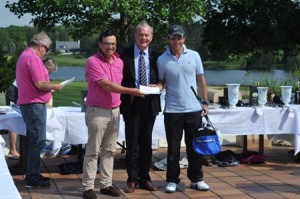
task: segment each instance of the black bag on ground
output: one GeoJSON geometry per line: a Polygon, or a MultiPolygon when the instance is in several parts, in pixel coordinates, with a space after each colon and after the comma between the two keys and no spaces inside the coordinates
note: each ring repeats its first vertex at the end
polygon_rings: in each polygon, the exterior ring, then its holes
{"type": "Polygon", "coordinates": [[[59,168],[61,172],[59,172],[63,175],[72,174],[81,174],[83,170],[83,162],[67,162],[65,163],[59,164],[58,167],[59,168]]]}
{"type": "Polygon", "coordinates": [[[240,164],[239,159],[239,155],[234,153],[234,152],[230,150],[226,150],[219,153],[214,157],[212,162],[217,165],[221,167],[231,167],[238,166],[240,164]]]}
{"type": "Polygon", "coordinates": [[[202,120],[202,125],[195,134],[193,138],[193,143],[192,143],[194,151],[198,154],[204,156],[209,156],[218,154],[221,150],[221,145],[216,131],[212,125],[207,115],[203,116],[207,121],[206,125],[205,123],[204,125],[202,120]]]}

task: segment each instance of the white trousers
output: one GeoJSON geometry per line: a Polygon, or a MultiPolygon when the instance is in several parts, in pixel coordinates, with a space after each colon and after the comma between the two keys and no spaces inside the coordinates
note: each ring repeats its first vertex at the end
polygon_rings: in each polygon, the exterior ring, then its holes
{"type": "Polygon", "coordinates": [[[94,189],[94,184],[96,176],[97,171],[97,167],[98,155],[100,155],[99,169],[100,177],[100,189],[105,188],[112,185],[112,176],[114,164],[114,157],[116,149],[117,140],[119,129],[119,125],[120,113],[119,108],[113,109],[104,109],[96,107],[88,107],[86,111],[85,119],[86,124],[88,128],[88,141],[86,145],[86,148],[83,166],[83,172],[82,183],[85,191],[90,189],[94,189]]]}

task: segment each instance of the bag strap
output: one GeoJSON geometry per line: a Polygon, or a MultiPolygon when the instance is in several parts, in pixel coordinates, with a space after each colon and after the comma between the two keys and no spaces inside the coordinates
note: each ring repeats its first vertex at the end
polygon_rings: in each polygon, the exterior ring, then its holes
{"type": "Polygon", "coordinates": [[[215,130],[214,126],[213,125],[208,116],[209,115],[205,115],[201,116],[204,117],[209,125],[215,130]]]}
{"type": "MultiPolygon", "coordinates": [[[[190,87],[195,96],[199,102],[202,109],[202,103],[200,103],[204,100],[198,96],[193,86],[190,87]]],[[[216,130],[212,124],[208,116],[209,115],[203,115],[200,117],[205,117],[206,120],[211,127],[216,131],[216,130]]],[[[202,119],[201,120],[202,122],[202,119]]]]}
{"type": "Polygon", "coordinates": [[[198,96],[193,86],[192,86],[190,87],[193,92],[195,96],[199,102],[202,108],[202,106],[201,102],[204,100],[198,96]]]}

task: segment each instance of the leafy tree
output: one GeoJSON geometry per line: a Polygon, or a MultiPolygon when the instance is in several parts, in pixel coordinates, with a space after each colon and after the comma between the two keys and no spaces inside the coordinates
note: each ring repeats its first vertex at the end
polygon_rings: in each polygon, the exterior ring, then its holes
{"type": "Polygon", "coordinates": [[[31,38],[37,31],[37,29],[29,26],[22,26],[24,27],[16,26],[10,26],[6,28],[0,28],[0,43],[1,41],[4,52],[9,54],[13,54],[19,46],[26,46],[27,43],[29,38],[31,38]]]}
{"type": "Polygon", "coordinates": [[[95,35],[97,34],[90,36],[83,36],[80,40],[80,42],[81,46],[80,46],[83,52],[85,52],[86,55],[90,55],[95,53],[97,51],[97,47],[96,42],[95,42],[99,35],[95,35]]]}
{"type": "Polygon", "coordinates": [[[6,90],[8,87],[7,83],[12,83],[11,78],[12,74],[12,70],[7,66],[8,58],[5,53],[3,49],[1,42],[0,44],[0,72],[1,76],[0,81],[0,92],[6,91],[6,90]]]}
{"type": "Polygon", "coordinates": [[[12,83],[15,78],[15,64],[19,55],[21,51],[21,50],[18,46],[17,49],[14,55],[10,58],[8,58],[4,51],[3,52],[2,48],[0,43],[0,72],[1,76],[0,81],[0,91],[6,91],[7,89],[12,83]]]}
{"type": "Polygon", "coordinates": [[[115,31],[119,37],[119,43],[121,47],[128,44],[130,40],[130,34],[135,26],[142,20],[146,20],[155,27],[155,33],[158,37],[163,35],[165,39],[167,26],[171,23],[187,24],[191,23],[199,16],[203,13],[203,0],[83,0],[75,1],[57,0],[53,1],[43,0],[25,0],[12,3],[7,3],[5,7],[9,8],[11,12],[21,17],[25,14],[30,13],[33,17],[33,24],[39,28],[47,31],[52,30],[56,25],[60,24],[66,27],[71,27],[73,31],[71,33],[75,39],[85,35],[91,35],[99,32],[105,29],[111,29],[115,31]]]}
{"type": "Polygon", "coordinates": [[[1,68],[6,66],[7,58],[7,56],[6,56],[2,46],[2,43],[0,43],[0,66],[1,68]]]}
{"type": "Polygon", "coordinates": [[[204,0],[208,10],[204,16],[205,21],[204,36],[204,44],[208,46],[210,50],[222,52],[227,51],[228,53],[239,54],[277,52],[280,50],[284,50],[283,62],[287,61],[287,57],[298,49],[300,42],[300,36],[299,32],[300,24],[300,6],[298,0],[222,0],[204,0]]]}
{"type": "Polygon", "coordinates": [[[186,25],[184,26],[186,34],[187,39],[186,40],[185,44],[190,48],[196,50],[202,45],[202,39],[203,41],[202,35],[203,29],[201,23],[197,22],[193,23],[189,25],[186,25]]]}

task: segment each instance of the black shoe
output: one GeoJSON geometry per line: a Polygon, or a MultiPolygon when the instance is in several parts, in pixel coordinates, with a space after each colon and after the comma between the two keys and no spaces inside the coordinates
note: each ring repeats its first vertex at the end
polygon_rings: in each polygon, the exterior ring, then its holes
{"type": "Polygon", "coordinates": [[[118,190],[113,186],[109,186],[109,187],[101,189],[100,188],[100,193],[106,195],[114,196],[117,197],[121,195],[119,191],[120,190],[118,190]]]}
{"type": "Polygon", "coordinates": [[[97,196],[93,190],[94,189],[90,189],[88,190],[83,192],[83,198],[86,199],[97,199],[97,196]]]}
{"type": "Polygon", "coordinates": [[[299,152],[295,155],[294,160],[295,163],[300,163],[300,152],[299,152]]]}
{"type": "Polygon", "coordinates": [[[40,180],[36,181],[27,181],[27,183],[25,179],[25,188],[34,188],[38,189],[49,188],[51,186],[50,181],[44,181],[40,180]]]}
{"type": "Polygon", "coordinates": [[[51,180],[52,179],[48,177],[44,177],[43,175],[40,175],[40,180],[46,182],[50,182],[51,180]]]}
{"type": "Polygon", "coordinates": [[[292,154],[292,156],[295,152],[294,148],[293,150],[289,150],[288,153],[288,154],[292,154]]]}
{"type": "Polygon", "coordinates": [[[157,191],[158,190],[157,187],[152,184],[152,182],[148,181],[144,182],[140,182],[139,187],[140,189],[144,189],[150,191],[157,191]]]}

